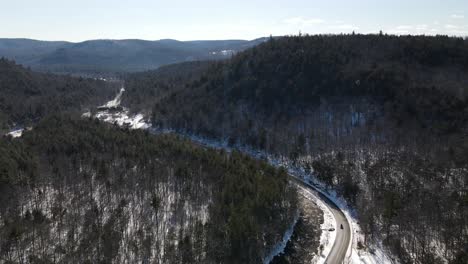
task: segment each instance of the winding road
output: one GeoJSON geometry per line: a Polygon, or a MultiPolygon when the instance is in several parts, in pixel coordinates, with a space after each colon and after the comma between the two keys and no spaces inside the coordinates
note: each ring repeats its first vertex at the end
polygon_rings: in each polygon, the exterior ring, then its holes
{"type": "Polygon", "coordinates": [[[335,240],[333,246],[326,259],[325,263],[330,264],[338,264],[345,263],[345,260],[351,238],[351,230],[350,225],[346,217],[343,212],[339,209],[337,205],[327,197],[319,191],[312,185],[306,183],[296,177],[291,175],[292,180],[299,186],[305,189],[311,193],[323,202],[329,209],[332,213],[335,219],[336,223],[336,235],[335,240]],[[342,224],[343,229],[339,228],[342,224]]]}

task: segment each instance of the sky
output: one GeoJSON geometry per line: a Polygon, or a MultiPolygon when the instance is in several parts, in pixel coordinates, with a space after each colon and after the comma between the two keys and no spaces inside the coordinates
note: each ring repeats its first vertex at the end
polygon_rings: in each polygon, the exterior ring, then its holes
{"type": "Polygon", "coordinates": [[[237,39],[253,39],[266,36],[292,35],[300,32],[310,34],[333,33],[376,33],[380,31],[391,34],[412,34],[468,36],[468,0],[289,0],[285,1],[273,0],[237,0],[233,1],[207,0],[173,0],[167,1],[149,0],[0,0],[0,38],[28,38],[44,40],[63,40],[76,42],[92,39],[140,39],[155,40],[168,38],[182,40],[237,39]]]}

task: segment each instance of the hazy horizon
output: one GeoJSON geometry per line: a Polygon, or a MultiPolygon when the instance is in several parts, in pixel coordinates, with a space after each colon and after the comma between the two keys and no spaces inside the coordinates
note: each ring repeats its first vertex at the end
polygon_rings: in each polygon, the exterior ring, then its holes
{"type": "MultiPolygon", "coordinates": [[[[256,38],[250,39],[239,39],[241,38],[233,39],[193,39],[183,40],[171,38],[153,39],[129,38],[114,39],[110,38],[106,38],[86,39],[77,41],[59,40],[61,39],[56,40],[36,39],[33,38],[15,37],[10,38],[6,37],[0,37],[0,39],[19,40],[27,40],[45,42],[59,42],[76,43],[80,43],[90,41],[106,41],[104,40],[113,41],[129,41],[134,40],[152,42],[162,41],[167,40],[171,40],[181,42],[186,42],[209,41],[253,41],[259,39],[270,37],[271,36],[261,36],[256,38]]],[[[447,35],[448,37],[459,38],[468,38],[468,35],[462,35],[458,36],[456,35],[438,34],[434,35],[424,34],[397,34],[393,33],[383,32],[384,34],[398,36],[436,36],[438,35],[443,36],[447,35]]],[[[352,32],[346,33],[324,33],[310,34],[306,33],[298,32],[298,34],[283,35],[273,36],[274,37],[281,37],[296,36],[300,33],[306,36],[306,34],[311,36],[316,35],[330,35],[330,36],[343,34],[351,36],[352,32]]],[[[379,32],[366,33],[354,32],[357,34],[366,35],[379,34],[379,32]]]]}
{"type": "Polygon", "coordinates": [[[402,0],[379,2],[368,0],[348,1],[332,0],[325,2],[314,2],[302,0],[278,1],[259,0],[254,2],[244,0],[220,3],[213,0],[190,1],[182,0],[169,2],[137,0],[130,2],[115,0],[68,2],[53,0],[36,1],[26,0],[20,0],[3,4],[5,12],[0,18],[0,23],[8,26],[0,28],[0,38],[22,38],[49,41],[58,41],[81,42],[86,40],[107,39],[117,40],[128,39],[158,40],[163,39],[175,39],[180,41],[234,39],[250,40],[271,35],[277,36],[294,35],[300,32],[307,34],[335,34],[356,32],[364,34],[369,33],[378,33],[381,29],[384,33],[400,35],[435,35],[468,36],[468,22],[465,16],[468,9],[468,2],[452,0],[444,1],[430,0],[426,1],[418,0],[409,2],[402,0]]]}

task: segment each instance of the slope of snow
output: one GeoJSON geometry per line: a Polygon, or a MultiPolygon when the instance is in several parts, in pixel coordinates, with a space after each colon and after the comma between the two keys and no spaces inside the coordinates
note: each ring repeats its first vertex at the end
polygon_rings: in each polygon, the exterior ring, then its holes
{"type": "Polygon", "coordinates": [[[125,91],[125,88],[122,87],[120,91],[114,99],[108,102],[104,105],[101,107],[111,108],[119,106],[121,102],[122,96],[125,91]]]}
{"type": "Polygon", "coordinates": [[[7,134],[7,135],[12,137],[15,138],[21,137],[24,130],[23,128],[19,128],[21,129],[16,129],[11,131],[8,133],[7,134]]]}

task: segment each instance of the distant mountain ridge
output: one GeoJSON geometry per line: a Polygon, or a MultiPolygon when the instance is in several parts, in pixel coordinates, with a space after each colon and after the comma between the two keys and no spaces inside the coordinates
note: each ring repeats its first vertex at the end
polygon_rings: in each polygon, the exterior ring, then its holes
{"type": "Polygon", "coordinates": [[[43,41],[28,39],[0,39],[0,57],[12,59],[19,63],[37,70],[58,73],[85,74],[105,74],[119,72],[134,72],[155,69],[163,65],[187,61],[204,60],[215,60],[227,58],[233,54],[264,42],[267,38],[260,38],[251,41],[243,40],[231,40],[181,41],[170,39],[165,39],[153,41],[135,39],[113,40],[108,39],[98,40],[90,40],[77,43],[62,41],[43,41]]]}

